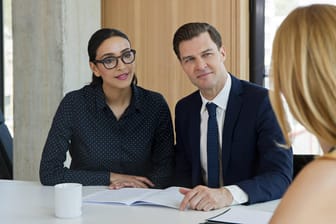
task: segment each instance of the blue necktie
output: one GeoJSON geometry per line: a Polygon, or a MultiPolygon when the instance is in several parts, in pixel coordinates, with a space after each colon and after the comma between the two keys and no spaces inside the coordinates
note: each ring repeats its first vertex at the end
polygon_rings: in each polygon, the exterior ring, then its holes
{"type": "Polygon", "coordinates": [[[219,151],[219,146],[218,127],[216,117],[216,109],[217,105],[213,103],[207,103],[206,106],[209,116],[208,121],[207,142],[207,155],[208,181],[208,185],[209,187],[218,188],[219,186],[219,157],[218,159],[219,151]]]}

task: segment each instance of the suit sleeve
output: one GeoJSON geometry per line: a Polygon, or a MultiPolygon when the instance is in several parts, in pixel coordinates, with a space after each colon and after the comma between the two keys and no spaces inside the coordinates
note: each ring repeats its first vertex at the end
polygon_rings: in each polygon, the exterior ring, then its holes
{"type": "Polygon", "coordinates": [[[278,145],[284,142],[283,136],[278,124],[274,113],[271,107],[268,96],[267,98],[266,96],[257,114],[257,123],[256,121],[258,163],[256,169],[256,175],[252,178],[235,183],[244,191],[248,194],[249,199],[248,204],[277,199],[281,197],[291,182],[293,173],[293,160],[292,149],[286,149],[278,145]]]}

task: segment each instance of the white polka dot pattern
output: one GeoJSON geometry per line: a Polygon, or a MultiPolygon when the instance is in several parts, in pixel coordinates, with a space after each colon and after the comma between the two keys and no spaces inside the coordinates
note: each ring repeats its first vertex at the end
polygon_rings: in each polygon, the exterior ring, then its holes
{"type": "Polygon", "coordinates": [[[67,94],[62,101],[55,115],[43,152],[40,167],[40,179],[42,184],[49,185],[65,182],[77,182],[86,185],[108,185],[110,172],[144,176],[148,177],[154,183],[156,188],[163,188],[169,186],[173,170],[173,130],[171,116],[168,105],[161,94],[150,91],[137,86],[132,86],[133,93],[131,103],[119,120],[116,119],[113,113],[105,102],[104,94],[101,87],[88,85],[79,90],[67,94]],[[71,164],[69,169],[63,166],[68,149],[72,158],[71,164]]]}

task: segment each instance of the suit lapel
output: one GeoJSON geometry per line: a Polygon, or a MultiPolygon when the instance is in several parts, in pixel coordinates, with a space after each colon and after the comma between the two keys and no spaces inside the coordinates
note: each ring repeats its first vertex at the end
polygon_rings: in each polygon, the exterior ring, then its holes
{"type": "Polygon", "coordinates": [[[227,171],[228,163],[230,156],[232,148],[232,137],[234,129],[236,125],[237,120],[239,116],[242,104],[242,99],[241,95],[243,91],[241,83],[238,79],[231,75],[232,83],[230,92],[226,111],[225,115],[225,119],[224,123],[222,141],[222,170],[224,181],[224,185],[225,183],[225,175],[227,171]]]}

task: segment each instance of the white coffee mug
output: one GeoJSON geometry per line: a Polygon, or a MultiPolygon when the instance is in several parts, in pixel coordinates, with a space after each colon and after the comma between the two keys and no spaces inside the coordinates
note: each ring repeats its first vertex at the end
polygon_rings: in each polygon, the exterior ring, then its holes
{"type": "Polygon", "coordinates": [[[82,202],[82,184],[76,183],[61,183],[63,184],[59,184],[55,185],[54,189],[55,215],[56,217],[61,218],[72,218],[76,217],[81,216],[82,210],[81,212],[82,202]]]}

